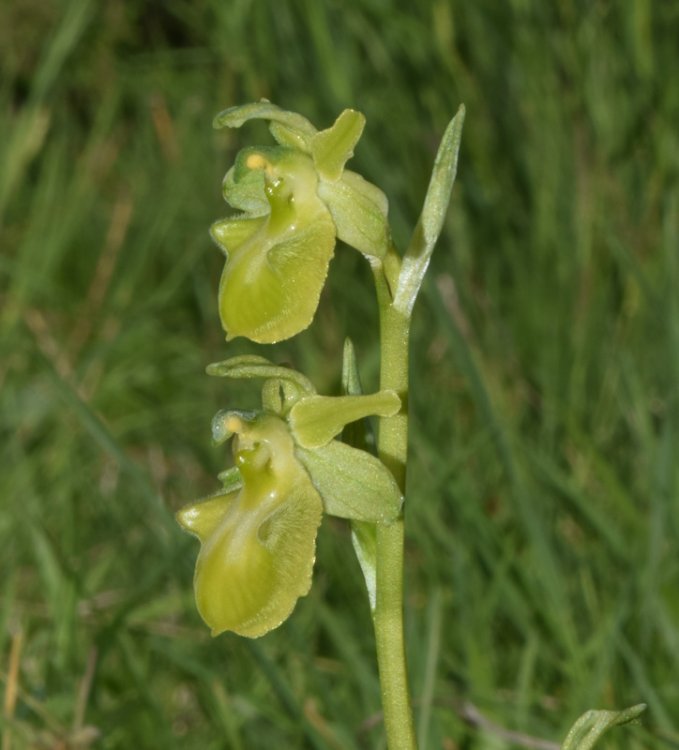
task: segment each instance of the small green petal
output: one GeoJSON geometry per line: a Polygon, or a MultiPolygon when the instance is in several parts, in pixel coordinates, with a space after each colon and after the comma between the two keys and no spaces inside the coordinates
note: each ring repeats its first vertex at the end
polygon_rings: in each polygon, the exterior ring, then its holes
{"type": "Polygon", "coordinates": [[[342,431],[345,425],[371,415],[390,417],[399,411],[401,404],[399,396],[392,390],[386,390],[373,394],[358,396],[349,396],[329,397],[315,395],[300,399],[291,409],[288,422],[296,443],[305,448],[316,448],[326,444],[342,431]]]}
{"type": "Polygon", "coordinates": [[[316,168],[323,179],[334,182],[341,177],[345,164],[353,155],[353,150],[361,136],[365,123],[365,118],[362,113],[347,108],[339,116],[335,122],[330,128],[317,133],[311,140],[311,151],[316,168]]]}

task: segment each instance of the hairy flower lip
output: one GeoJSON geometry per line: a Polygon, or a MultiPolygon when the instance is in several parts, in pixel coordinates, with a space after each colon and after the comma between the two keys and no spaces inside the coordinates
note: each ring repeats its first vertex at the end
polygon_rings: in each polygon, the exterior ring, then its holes
{"type": "Polygon", "coordinates": [[[290,615],[297,600],[309,591],[315,555],[315,541],[322,514],[321,499],[295,455],[293,441],[284,422],[274,414],[262,413],[250,421],[243,420],[237,412],[230,412],[225,418],[233,432],[234,459],[243,485],[229,493],[218,495],[184,508],[176,515],[180,525],[198,537],[201,543],[194,575],[194,588],[198,610],[214,635],[229,630],[248,637],[259,637],[279,625],[290,615]]]}
{"type": "Polygon", "coordinates": [[[211,229],[211,235],[227,256],[219,291],[220,317],[228,339],[244,336],[259,343],[272,343],[289,338],[307,327],[313,319],[334,251],[336,230],[330,212],[317,194],[318,179],[311,157],[286,146],[243,149],[236,158],[236,163],[225,179],[224,195],[228,203],[246,213],[216,222],[211,229]]]}

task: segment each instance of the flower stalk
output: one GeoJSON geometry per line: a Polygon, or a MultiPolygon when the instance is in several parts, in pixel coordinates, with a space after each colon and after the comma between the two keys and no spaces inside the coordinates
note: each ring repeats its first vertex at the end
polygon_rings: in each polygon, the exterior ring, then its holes
{"type": "MultiPolygon", "coordinates": [[[[404,521],[403,516],[389,526],[378,526],[376,537],[376,604],[373,616],[385,729],[389,749],[414,750],[416,743],[407,674],[403,620],[404,521]]],[[[396,392],[401,399],[401,410],[393,416],[380,419],[377,445],[379,458],[390,470],[405,495],[405,488],[408,442],[408,397],[409,335],[410,319],[394,308],[388,283],[382,272],[378,271],[375,275],[380,321],[380,385],[396,392]]]]}
{"type": "Polygon", "coordinates": [[[324,513],[350,520],[353,544],[366,581],[373,620],[386,734],[389,750],[417,750],[407,676],[403,620],[404,514],[408,441],[408,351],[411,313],[444,220],[455,175],[464,111],[462,106],[443,135],[422,213],[403,257],[394,248],[387,219],[388,202],[381,190],[345,167],[362,133],[366,118],[354,110],[344,110],[330,128],[320,131],[301,116],[264,101],[226,110],[215,118],[215,127],[239,127],[253,119],[266,120],[277,145],[243,148],[224,180],[224,198],[238,213],[213,224],[210,233],[226,258],[217,304],[227,341],[240,335],[262,345],[291,338],[312,323],[338,239],[363,254],[373,270],[380,318],[380,389],[374,394],[362,394],[352,346],[346,347],[343,366],[344,396],[320,396],[305,375],[250,354],[208,366],[208,375],[263,380],[261,409],[250,412],[222,409],[212,422],[215,443],[231,441],[235,464],[221,473],[222,490],[179,511],[178,522],[201,541],[193,583],[198,610],[214,636],[228,630],[247,637],[260,637],[282,624],[311,585],[317,531],[324,513]],[[376,457],[364,438],[342,440],[343,428],[371,416],[380,419],[376,457]]]}

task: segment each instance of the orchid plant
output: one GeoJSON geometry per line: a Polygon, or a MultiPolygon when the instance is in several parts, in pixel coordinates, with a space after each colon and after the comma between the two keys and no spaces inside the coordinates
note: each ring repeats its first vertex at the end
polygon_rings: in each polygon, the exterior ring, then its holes
{"type": "Polygon", "coordinates": [[[212,495],[187,506],[176,515],[181,526],[201,541],[194,576],[195,605],[214,636],[227,630],[251,638],[261,637],[284,622],[311,586],[317,532],[324,513],[350,520],[353,546],[364,576],[374,625],[386,737],[390,750],[413,750],[416,746],[408,687],[403,631],[403,575],[404,505],[408,436],[408,343],[412,311],[443,224],[453,186],[465,112],[462,105],[443,135],[420,217],[407,250],[399,254],[390,236],[387,198],[380,189],[346,167],[363,132],[365,117],[355,110],[345,109],[330,128],[318,131],[307,119],[264,100],[228,109],[215,117],[215,127],[237,128],[252,120],[266,120],[276,145],[243,148],[223,181],[223,197],[237,213],[212,225],[211,235],[226,257],[218,293],[219,315],[228,340],[241,336],[263,345],[294,337],[312,323],[338,239],[363,255],[372,269],[380,316],[380,390],[363,394],[351,341],[345,343],[342,370],[343,394],[320,396],[305,375],[256,355],[234,357],[207,367],[209,375],[233,379],[258,379],[261,383],[261,409],[254,411],[224,410],[215,415],[211,429],[216,444],[232,441],[233,466],[220,473],[221,488],[212,495]],[[376,454],[368,449],[364,419],[378,417],[376,454]]]}

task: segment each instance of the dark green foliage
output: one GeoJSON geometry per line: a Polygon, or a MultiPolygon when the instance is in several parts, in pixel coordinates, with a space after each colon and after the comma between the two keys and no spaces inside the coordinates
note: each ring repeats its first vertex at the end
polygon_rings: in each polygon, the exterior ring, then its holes
{"type": "Polygon", "coordinates": [[[403,248],[420,210],[438,140],[462,100],[467,116],[452,207],[415,315],[408,520],[407,623],[414,699],[426,748],[507,746],[506,737],[465,723],[465,700],[504,728],[558,741],[583,710],[648,703],[642,731],[614,730],[609,741],[631,747],[668,747],[679,742],[679,274],[679,11],[675,2],[463,2],[183,0],[168,2],[11,0],[0,7],[0,689],[9,681],[12,642],[19,657],[19,694],[12,718],[0,725],[19,747],[51,747],[85,724],[100,732],[94,747],[112,749],[381,748],[371,623],[346,524],[330,518],[321,530],[314,587],[288,623],[258,642],[227,636],[211,641],[192,604],[191,575],[197,545],[177,528],[172,514],[182,503],[214,490],[229,456],[210,444],[210,418],[219,408],[256,406],[258,390],[204,376],[206,363],[255,351],[305,371],[322,393],[338,392],[344,336],[355,338],[366,391],[376,388],[375,307],[365,263],[359,254],[339,247],[315,323],[298,340],[263,350],[245,342],[224,343],[215,303],[222,258],[206,231],[227,209],[220,196],[221,179],[239,146],[266,135],[257,123],[247,132],[212,132],[212,116],[229,106],[266,97],[326,128],[344,106],[364,111],[368,124],[351,166],[386,192],[396,240],[403,248]]]}

